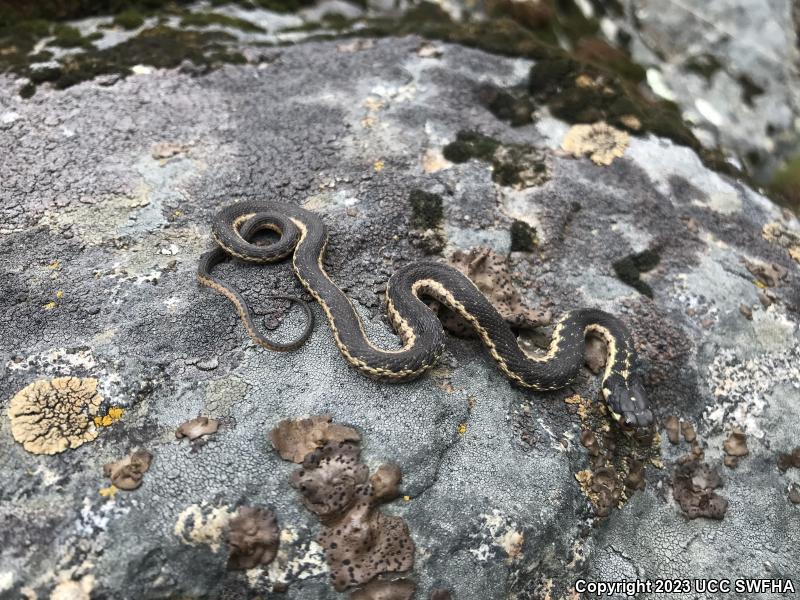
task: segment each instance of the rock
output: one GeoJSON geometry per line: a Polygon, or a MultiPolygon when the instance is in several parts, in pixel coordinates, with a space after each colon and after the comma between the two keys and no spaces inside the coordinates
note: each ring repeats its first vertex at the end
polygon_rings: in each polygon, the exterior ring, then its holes
{"type": "MultiPolygon", "coordinates": [[[[416,550],[417,597],[444,586],[459,600],[541,597],[547,580],[552,598],[568,597],[575,580],[608,581],[646,577],[703,579],[761,576],[768,561],[785,577],[800,581],[800,514],[786,497],[793,469],[781,474],[774,455],[797,446],[799,274],[789,250],[762,237],[763,225],[781,220],[793,232],[798,225],[746,185],[706,168],[693,151],[656,136],[631,134],[625,152],[606,167],[566,155],[559,149],[568,125],[537,109],[536,121],[515,128],[479,104],[485,84],[525,86],[531,62],[443,42],[439,59],[416,54],[424,39],[411,37],[375,39],[371,49],[337,53],[338,40],[285,45],[269,67],[227,64],[200,77],[163,69],[103,87],[84,81],[63,92],[42,84],[33,99],[13,103],[20,116],[0,136],[3,201],[0,207],[0,334],[5,362],[0,392],[2,406],[33,381],[69,377],[97,379],[105,403],[125,407],[125,417],[93,441],[53,456],[33,455],[14,439],[7,410],[0,415],[0,580],[10,598],[30,587],[39,598],[49,597],[67,574],[74,583],[92,575],[91,597],[222,597],[238,600],[284,588],[286,600],[337,599],[317,536],[323,527],[290,483],[294,466],[271,449],[266,434],[281,422],[323,412],[357,430],[365,442],[361,460],[374,470],[388,462],[402,468],[402,496],[386,509],[389,526],[403,520],[416,550]],[[279,355],[251,345],[231,302],[196,283],[195,262],[211,246],[211,218],[232,200],[270,198],[314,207],[330,229],[325,265],[333,280],[345,286],[375,344],[398,347],[374,291],[398,267],[427,255],[406,238],[413,219],[408,197],[415,188],[440,195],[447,247],[437,259],[484,245],[505,259],[511,246],[511,225],[518,219],[536,228],[535,250],[512,253],[507,263],[523,306],[547,306],[555,318],[568,309],[592,305],[618,315],[632,331],[648,396],[659,419],[674,414],[707,439],[709,467],[721,468],[720,444],[735,425],[751,438],[749,458],[725,473],[725,518],[688,520],[671,494],[670,477],[685,449],[665,442],[644,476],[629,463],[629,478],[600,470],[581,442],[580,407],[562,401],[576,394],[599,408],[598,379],[585,372],[570,388],[541,395],[512,386],[478,342],[448,336],[442,363],[415,383],[387,384],[361,377],[342,357],[319,306],[314,334],[300,350],[279,355]],[[493,180],[494,153],[427,173],[422,167],[425,151],[446,146],[463,130],[480,131],[505,145],[534,147],[546,160],[548,181],[523,188],[493,180]],[[280,547],[268,567],[228,572],[227,519],[240,506],[269,506],[280,524],[280,547]],[[144,447],[157,456],[136,492],[109,494],[101,466],[122,456],[129,447],[144,447]],[[758,305],[759,287],[740,261],[744,258],[787,269],[769,307],[742,319],[737,307],[758,305]],[[613,263],[658,247],[660,262],[640,277],[652,290],[652,299],[615,277],[613,263]],[[225,422],[202,452],[192,453],[174,435],[174,426],[200,414],[225,422]],[[153,159],[152,144],[162,140],[191,143],[190,158],[153,159]],[[574,474],[595,471],[589,490],[610,512],[600,523],[574,474]],[[375,94],[389,99],[377,113],[378,125],[364,128],[364,102],[375,94]],[[77,133],[69,139],[43,122],[50,114],[77,133]],[[207,371],[188,365],[187,357],[216,358],[217,367],[207,371]],[[358,198],[356,214],[347,216],[348,198],[358,198]],[[174,244],[181,261],[161,252],[174,244]]],[[[230,261],[217,268],[255,307],[271,306],[266,295],[304,293],[288,263],[256,266],[230,261]]],[[[621,452],[634,443],[606,416],[602,420],[621,452]]],[[[291,336],[303,324],[292,310],[276,334],[291,336]]],[[[19,84],[0,75],[0,98],[11,98],[19,84]]],[[[367,484],[369,473],[329,472],[367,484]]]]}

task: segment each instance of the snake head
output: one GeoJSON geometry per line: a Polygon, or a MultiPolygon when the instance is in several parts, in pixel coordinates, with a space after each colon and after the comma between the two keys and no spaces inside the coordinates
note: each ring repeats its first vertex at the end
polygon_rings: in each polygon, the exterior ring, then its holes
{"type": "Polygon", "coordinates": [[[649,407],[646,392],[639,376],[631,373],[626,379],[619,375],[613,374],[603,382],[603,394],[613,417],[624,429],[641,431],[650,428],[654,421],[652,412],[649,407]]]}

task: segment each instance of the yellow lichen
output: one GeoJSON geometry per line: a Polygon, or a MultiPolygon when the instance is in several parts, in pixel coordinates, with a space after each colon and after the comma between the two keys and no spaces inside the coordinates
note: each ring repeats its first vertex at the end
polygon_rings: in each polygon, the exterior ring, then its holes
{"type": "Polygon", "coordinates": [[[51,310],[55,309],[57,305],[55,301],[51,301],[43,305],[43,309],[46,310],[51,310]]]}
{"type": "Polygon", "coordinates": [[[628,145],[630,136],[627,132],[619,130],[602,121],[590,125],[582,124],[574,125],[568,132],[562,142],[562,149],[576,157],[588,156],[595,164],[607,166],[611,164],[615,158],[623,156],[628,145]]]}
{"type": "Polygon", "coordinates": [[[96,414],[103,398],[97,391],[98,382],[95,378],[61,377],[49,380],[37,380],[21,390],[11,399],[8,411],[13,437],[29,452],[36,454],[55,454],[71,448],[77,448],[86,442],[94,440],[99,435],[92,418],[96,414]]]}
{"type": "Polygon", "coordinates": [[[375,171],[378,172],[382,171],[385,165],[384,161],[382,160],[379,160],[375,161],[373,166],[374,166],[375,171]]]}
{"type": "Polygon", "coordinates": [[[110,407],[106,415],[96,415],[93,420],[96,426],[107,427],[120,420],[124,413],[124,409],[120,407],[110,407]]]}
{"type": "Polygon", "coordinates": [[[467,431],[467,427],[466,423],[460,423],[458,426],[458,432],[460,435],[464,435],[467,431]]]}
{"type": "Polygon", "coordinates": [[[114,497],[118,490],[118,488],[112,484],[107,487],[101,488],[98,493],[103,497],[114,497]]]}
{"type": "Polygon", "coordinates": [[[48,268],[52,270],[56,270],[60,269],[61,265],[61,264],[60,260],[56,259],[55,258],[48,266],[48,268]]]}
{"type": "Polygon", "coordinates": [[[58,290],[56,293],[56,298],[59,299],[63,298],[64,294],[63,290],[58,290]]]}
{"type": "Polygon", "coordinates": [[[412,498],[408,495],[404,495],[402,498],[404,502],[409,502],[411,499],[412,498]]]}

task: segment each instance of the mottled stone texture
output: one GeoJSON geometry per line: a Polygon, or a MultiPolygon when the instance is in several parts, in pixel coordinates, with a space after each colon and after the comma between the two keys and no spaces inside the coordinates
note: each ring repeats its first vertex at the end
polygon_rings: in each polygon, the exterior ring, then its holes
{"type": "MultiPolygon", "coordinates": [[[[406,520],[417,550],[413,576],[423,599],[435,588],[448,587],[459,600],[506,598],[564,597],[576,579],[755,576],[800,578],[800,513],[786,496],[797,470],[778,471],[776,455],[796,447],[800,414],[797,329],[800,272],[786,249],[761,237],[764,224],[798,228],[756,193],[703,167],[692,151],[655,138],[632,138],[623,156],[602,167],[559,151],[567,126],[538,112],[534,122],[515,129],[496,119],[479,104],[479,88],[488,80],[502,87],[523,82],[530,63],[443,44],[441,57],[417,55],[420,38],[384,39],[348,53],[325,41],[275,49],[262,65],[227,66],[202,78],[157,70],[104,87],[90,81],[59,93],[43,88],[29,101],[20,100],[10,79],[0,80],[0,409],[0,597],[16,598],[27,587],[44,599],[58,586],[89,588],[100,598],[248,598],[288,583],[287,599],[336,599],[316,537],[321,528],[289,484],[296,465],[280,460],[266,434],[283,419],[325,413],[360,432],[367,464],[396,463],[403,471],[402,498],[386,508],[406,520]],[[670,474],[681,449],[663,444],[664,470],[648,465],[645,489],[595,527],[586,527],[593,512],[573,475],[588,466],[572,395],[595,399],[599,381],[587,372],[569,389],[543,396],[512,387],[474,340],[451,339],[441,367],[416,383],[376,384],[350,369],[337,350],[321,311],[311,340],[297,352],[276,355],[251,344],[230,302],[194,281],[198,255],[209,246],[209,221],[220,206],[238,199],[276,198],[320,212],[331,231],[327,268],[365,317],[367,331],[381,344],[395,345],[381,307],[381,294],[392,270],[425,254],[410,239],[412,189],[438,194],[443,200],[444,256],[479,245],[507,254],[512,222],[523,221],[536,229],[535,251],[512,253],[511,267],[526,304],[561,310],[590,304],[620,315],[635,333],[648,390],[659,418],[674,414],[695,424],[709,464],[718,468],[729,507],[724,520],[687,519],[672,498],[670,474]],[[97,378],[104,405],[124,407],[124,415],[90,442],[56,456],[31,455],[13,439],[6,411],[11,396],[34,380],[66,375],[97,378]],[[457,165],[425,161],[467,128],[508,143],[540,146],[550,175],[540,186],[518,189],[495,184],[487,163],[473,160],[457,165]],[[228,522],[240,506],[272,509],[282,531],[279,552],[269,567],[246,573],[226,571],[228,522]],[[138,490],[109,493],[102,467],[137,448],[153,453],[153,463],[138,490]],[[640,276],[653,292],[652,300],[616,278],[613,263],[646,250],[659,254],[658,265],[640,276]],[[788,273],[766,309],[743,259],[780,264],[788,273]],[[219,421],[219,430],[202,445],[190,446],[175,439],[175,428],[200,414],[219,421]],[[734,470],[722,467],[722,445],[734,424],[747,433],[749,453],[734,470]],[[180,150],[166,159],[153,146],[167,142],[180,150]],[[741,315],[740,304],[751,306],[752,321],[741,315]]],[[[270,293],[302,293],[287,264],[260,267],[229,264],[219,268],[273,325],[287,309],[264,299],[270,293]]],[[[289,313],[286,336],[301,325],[295,311],[289,313]]]]}

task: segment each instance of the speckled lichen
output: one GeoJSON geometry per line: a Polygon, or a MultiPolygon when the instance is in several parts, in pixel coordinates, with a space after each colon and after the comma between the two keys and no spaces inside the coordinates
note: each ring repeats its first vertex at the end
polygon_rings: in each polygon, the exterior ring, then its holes
{"type": "Polygon", "coordinates": [[[78,447],[97,438],[98,432],[93,420],[104,398],[97,391],[98,382],[95,378],[60,377],[55,379],[34,381],[12,397],[8,410],[13,437],[29,452],[36,454],[55,454],[78,447]]]}

